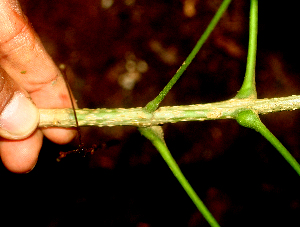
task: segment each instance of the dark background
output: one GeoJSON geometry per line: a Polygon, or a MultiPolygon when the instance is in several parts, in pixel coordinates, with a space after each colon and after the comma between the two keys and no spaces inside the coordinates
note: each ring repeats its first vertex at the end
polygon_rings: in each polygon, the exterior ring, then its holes
{"type": "MultiPolygon", "coordinates": [[[[66,63],[69,82],[80,107],[93,108],[125,108],[143,106],[157,95],[170,79],[193,48],[221,3],[217,0],[202,1],[198,0],[124,0],[115,1],[112,6],[105,8],[102,3],[110,1],[82,0],[21,0],[22,7],[56,64],[66,63]],[[128,67],[129,62],[133,65],[146,64],[144,68],[131,71],[137,78],[133,89],[125,89],[119,82],[123,75],[133,69],[128,67]],[[196,12],[183,10],[190,6],[196,12]]],[[[134,226],[142,227],[153,226],[209,226],[176,180],[154,147],[132,127],[83,128],[83,140],[89,147],[93,144],[107,144],[106,148],[98,149],[92,157],[83,158],[72,155],[56,163],[59,151],[73,149],[76,144],[63,146],[53,144],[45,139],[38,163],[33,171],[25,175],[16,175],[1,167],[1,204],[3,208],[1,219],[11,226],[21,223],[33,226],[134,226]]],[[[239,126],[232,120],[189,122],[164,125],[165,139],[174,157],[195,190],[222,226],[300,226],[299,214],[300,208],[299,177],[274,148],[257,133],[239,126]]],[[[227,11],[194,61],[168,95],[161,105],[183,105],[221,101],[235,96],[242,83],[245,70],[248,40],[249,1],[239,1],[233,0],[227,11]]],[[[289,2],[259,1],[259,26],[257,64],[257,89],[259,98],[299,95],[299,47],[297,4],[289,2]]],[[[262,116],[262,121],[300,162],[299,139],[299,111],[276,113],[262,116]]]]}

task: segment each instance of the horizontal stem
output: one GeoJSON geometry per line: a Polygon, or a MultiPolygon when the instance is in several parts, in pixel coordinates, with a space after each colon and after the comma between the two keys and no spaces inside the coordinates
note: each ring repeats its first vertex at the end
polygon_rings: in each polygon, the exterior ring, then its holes
{"type": "MultiPolygon", "coordinates": [[[[158,125],[166,123],[174,123],[182,121],[199,121],[221,119],[228,119],[235,118],[238,111],[242,109],[251,109],[258,114],[265,114],[275,112],[300,109],[300,95],[291,95],[293,96],[267,99],[232,99],[220,102],[205,104],[188,105],[167,107],[161,107],[153,113],[149,113],[141,107],[126,109],[122,108],[114,109],[76,109],[79,126],[96,126],[100,127],[109,126],[139,126],[137,127],[158,125]]],[[[76,126],[72,109],[40,109],[40,120],[39,127],[63,127],[67,128],[76,126]]]]}

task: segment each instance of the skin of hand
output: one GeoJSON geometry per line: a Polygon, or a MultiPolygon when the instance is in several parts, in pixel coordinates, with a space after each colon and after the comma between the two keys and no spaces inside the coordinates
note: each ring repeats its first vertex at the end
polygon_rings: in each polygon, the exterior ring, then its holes
{"type": "Polygon", "coordinates": [[[44,48],[40,40],[23,13],[17,0],[0,0],[0,103],[0,155],[3,163],[9,171],[20,173],[26,173],[33,169],[38,159],[39,152],[42,146],[43,134],[52,141],[58,144],[64,144],[70,142],[76,134],[76,130],[70,129],[48,128],[41,129],[37,128],[39,120],[39,113],[38,108],[70,108],[71,104],[67,89],[64,81],[59,70],[44,48]]]}

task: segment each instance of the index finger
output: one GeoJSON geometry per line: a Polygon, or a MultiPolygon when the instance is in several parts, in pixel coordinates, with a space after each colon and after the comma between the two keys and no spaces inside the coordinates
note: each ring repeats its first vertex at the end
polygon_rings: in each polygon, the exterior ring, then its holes
{"type": "MultiPolygon", "coordinates": [[[[26,17],[22,12],[17,0],[2,0],[0,4],[0,64],[10,76],[24,88],[30,94],[32,99],[38,108],[67,108],[71,107],[71,103],[65,83],[58,69],[53,61],[44,48],[40,40],[29,23],[26,17]]],[[[43,133],[52,141],[58,143],[68,143],[74,136],[75,132],[72,130],[48,128],[49,129],[43,129],[43,133]]]]}

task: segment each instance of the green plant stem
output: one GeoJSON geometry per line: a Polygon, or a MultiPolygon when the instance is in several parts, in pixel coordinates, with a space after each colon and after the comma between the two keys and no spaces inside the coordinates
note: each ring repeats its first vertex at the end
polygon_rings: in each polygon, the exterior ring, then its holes
{"type": "Polygon", "coordinates": [[[150,101],[145,107],[145,110],[149,112],[149,113],[153,113],[158,107],[161,102],[173,86],[181,76],[186,69],[190,64],[211,33],[220,19],[224,12],[227,8],[231,1],[232,0],[224,0],[216,13],[206,29],[194,48],[187,58],[183,63],[176,73],[169,82],[154,100],[150,101]]]}
{"type": "Polygon", "coordinates": [[[255,71],[256,61],[257,43],[258,21],[258,0],[251,0],[250,5],[250,13],[249,34],[249,43],[248,50],[247,63],[245,77],[241,88],[235,98],[241,99],[248,98],[256,98],[257,96],[255,82],[255,71]]]}
{"type": "MultiPolygon", "coordinates": [[[[251,109],[260,114],[283,111],[300,109],[300,96],[291,96],[287,97],[284,97],[268,99],[232,99],[220,102],[206,104],[188,105],[183,106],[161,107],[153,114],[147,112],[141,107],[137,108],[123,109],[125,108],[113,109],[76,109],[79,126],[96,126],[100,127],[109,126],[148,126],[157,125],[167,123],[174,123],[182,121],[198,121],[222,119],[234,119],[238,110],[245,109],[251,109]]],[[[39,127],[63,127],[68,128],[76,126],[72,109],[40,109],[40,118],[39,127]]]]}
{"type": "Polygon", "coordinates": [[[198,196],[189,183],[182,173],[180,169],[167,147],[163,139],[162,130],[160,126],[156,126],[152,127],[144,127],[138,128],[142,135],[143,135],[152,142],[152,143],[160,153],[163,158],[173,173],[186,192],[198,209],[202,214],[210,225],[213,227],[218,227],[219,225],[218,223],[212,215],[198,196]]]}
{"type": "Polygon", "coordinates": [[[298,162],[296,160],[289,152],[281,143],[268,129],[261,121],[259,117],[254,111],[250,110],[243,110],[237,114],[237,118],[236,119],[239,124],[245,127],[251,128],[257,131],[258,132],[268,140],[279,152],[291,166],[297,173],[300,177],[300,166],[298,162]]]}

